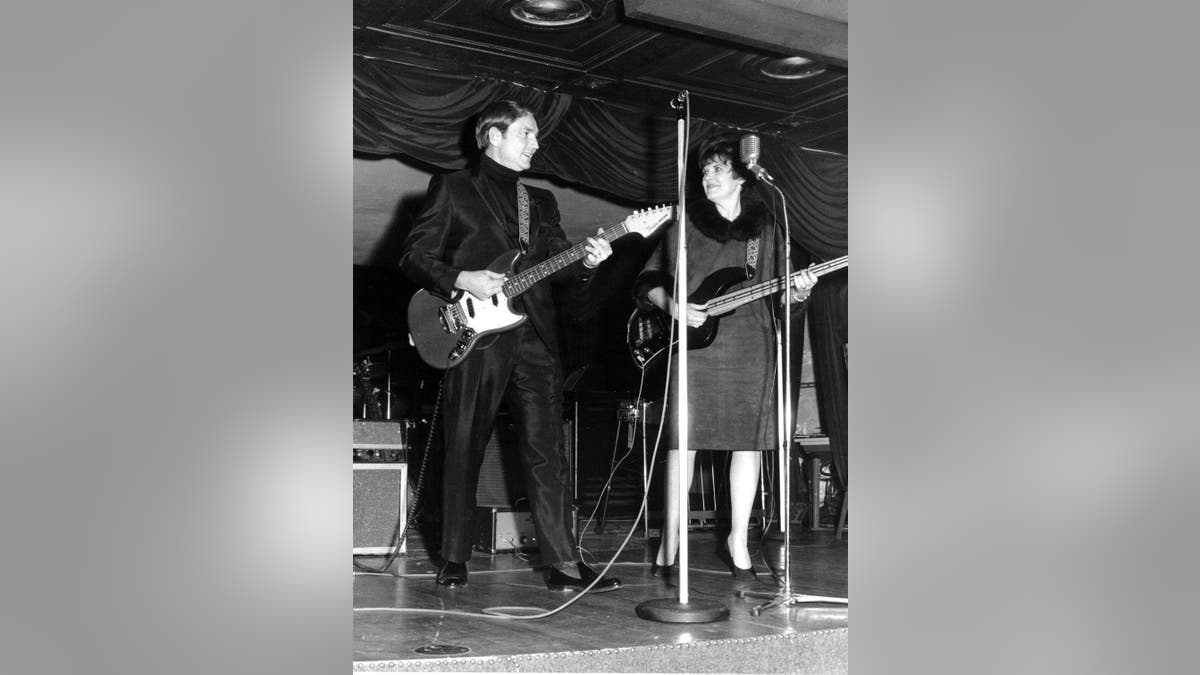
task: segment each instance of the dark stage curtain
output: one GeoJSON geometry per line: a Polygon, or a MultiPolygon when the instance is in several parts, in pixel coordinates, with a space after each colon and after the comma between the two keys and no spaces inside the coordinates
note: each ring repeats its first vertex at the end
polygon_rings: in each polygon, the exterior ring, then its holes
{"type": "MultiPolygon", "coordinates": [[[[662,115],[656,116],[590,99],[581,99],[499,80],[447,74],[356,56],[354,67],[354,150],[371,155],[402,155],[445,170],[462,168],[475,151],[471,118],[492,99],[511,98],[536,110],[544,146],[535,156],[531,173],[558,179],[623,200],[644,204],[676,201],[676,122],[664,99],[662,115]]],[[[847,158],[810,151],[773,137],[763,137],[762,158],[786,196],[792,233],[797,244],[821,260],[847,253],[847,158]]],[[[692,151],[724,128],[715,122],[693,119],[690,131],[692,151]]]]}
{"type": "MultiPolygon", "coordinates": [[[[664,97],[662,115],[653,115],[592,99],[582,99],[496,79],[448,74],[360,56],[354,56],[354,151],[377,156],[404,156],[442,170],[461,169],[476,152],[472,117],[489,102],[503,97],[515,100],[535,110],[544,144],[533,160],[532,174],[553,178],[637,204],[675,202],[677,122],[664,97]]],[[[795,244],[815,260],[827,260],[847,253],[847,158],[808,150],[780,138],[763,136],[760,155],[786,197],[790,229],[795,244]]],[[[843,275],[838,291],[824,279],[814,292],[809,316],[823,426],[830,439],[841,480],[846,481],[844,328],[846,324],[845,281],[843,275]]],[[[713,121],[692,119],[690,152],[726,128],[713,121]]]]}

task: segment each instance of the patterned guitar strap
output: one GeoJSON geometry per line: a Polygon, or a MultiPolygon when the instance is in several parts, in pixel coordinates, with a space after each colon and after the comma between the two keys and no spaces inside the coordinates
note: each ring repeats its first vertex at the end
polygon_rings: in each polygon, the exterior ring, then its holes
{"type": "Polygon", "coordinates": [[[517,185],[519,228],[519,238],[521,251],[522,255],[526,252],[529,240],[530,222],[530,200],[526,187],[518,181],[517,185]]]}
{"type": "Polygon", "coordinates": [[[747,280],[753,279],[758,261],[759,252],[760,236],[757,236],[747,241],[746,248],[746,264],[745,271],[747,280]]]}

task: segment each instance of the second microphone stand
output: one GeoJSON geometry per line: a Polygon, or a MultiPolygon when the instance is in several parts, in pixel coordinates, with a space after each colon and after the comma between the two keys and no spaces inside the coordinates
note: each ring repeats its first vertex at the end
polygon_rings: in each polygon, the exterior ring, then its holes
{"type": "Polygon", "coordinates": [[[849,600],[843,598],[798,594],[792,592],[791,577],[790,476],[792,439],[791,372],[791,352],[792,332],[791,327],[792,285],[791,239],[785,196],[766,170],[756,166],[756,157],[753,168],[758,178],[778,193],[781,201],[784,225],[782,252],[785,267],[783,295],[783,324],[782,335],[776,330],[778,430],[778,448],[780,487],[780,525],[783,535],[783,568],[781,588],[777,593],[739,591],[737,595],[743,598],[760,598],[770,600],[751,609],[750,614],[757,617],[762,611],[770,608],[813,603],[847,605],[849,600]]]}

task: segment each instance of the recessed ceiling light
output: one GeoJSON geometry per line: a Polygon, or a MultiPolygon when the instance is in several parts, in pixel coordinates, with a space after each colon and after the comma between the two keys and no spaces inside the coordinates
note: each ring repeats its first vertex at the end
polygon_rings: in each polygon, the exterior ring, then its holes
{"type": "Polygon", "coordinates": [[[581,0],[519,0],[512,4],[509,10],[512,17],[523,23],[539,27],[562,27],[572,25],[583,21],[590,17],[591,9],[581,0]]]}
{"type": "Polygon", "coordinates": [[[808,78],[822,73],[826,70],[824,65],[807,58],[796,56],[763,61],[758,66],[759,71],[767,77],[775,79],[790,80],[808,78]]]}

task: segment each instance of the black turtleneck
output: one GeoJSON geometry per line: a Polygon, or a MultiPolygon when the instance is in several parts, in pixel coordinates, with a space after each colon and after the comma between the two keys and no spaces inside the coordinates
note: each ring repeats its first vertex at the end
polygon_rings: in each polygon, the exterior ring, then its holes
{"type": "Polygon", "coordinates": [[[516,240],[519,232],[516,192],[519,172],[502,165],[486,155],[482,155],[479,167],[479,175],[483,178],[482,185],[494,207],[498,209],[504,220],[502,224],[506,231],[516,240]]]}

